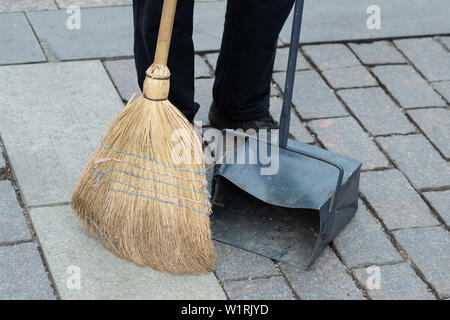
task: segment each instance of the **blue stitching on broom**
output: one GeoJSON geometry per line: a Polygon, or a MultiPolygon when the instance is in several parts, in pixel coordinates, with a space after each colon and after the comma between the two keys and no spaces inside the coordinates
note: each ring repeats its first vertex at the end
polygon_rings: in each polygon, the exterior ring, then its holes
{"type": "Polygon", "coordinates": [[[126,171],[120,169],[112,168],[107,168],[107,169],[101,172],[97,177],[97,184],[99,183],[102,176],[112,171],[114,171],[126,174],[137,178],[141,178],[147,180],[152,180],[159,183],[164,183],[168,185],[183,189],[189,191],[197,192],[200,193],[205,194],[209,196],[209,191],[197,190],[180,186],[176,184],[170,183],[165,181],[143,176],[136,175],[126,171]]]}
{"type": "Polygon", "coordinates": [[[144,197],[150,199],[159,201],[165,203],[174,205],[181,206],[200,212],[208,216],[210,215],[210,213],[206,211],[196,208],[180,203],[178,203],[161,199],[154,197],[132,192],[114,188],[114,187],[109,186],[104,198],[102,202],[102,206],[103,205],[105,201],[110,190],[117,192],[120,192],[131,195],[136,196],[144,197]]]}
{"type": "Polygon", "coordinates": [[[168,167],[175,168],[176,170],[192,172],[200,174],[206,175],[206,171],[204,170],[197,170],[179,167],[172,165],[166,164],[156,160],[143,156],[123,151],[117,149],[112,146],[109,146],[104,143],[104,141],[102,141],[102,145],[104,148],[113,150],[113,151],[127,155],[133,156],[138,158],[148,160],[160,165],[162,165],[168,167]]]}

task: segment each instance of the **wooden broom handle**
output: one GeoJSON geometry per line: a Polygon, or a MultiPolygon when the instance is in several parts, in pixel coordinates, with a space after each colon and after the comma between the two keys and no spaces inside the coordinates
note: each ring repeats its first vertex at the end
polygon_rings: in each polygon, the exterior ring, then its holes
{"type": "Polygon", "coordinates": [[[164,0],[161,18],[158,37],[156,50],[155,55],[154,64],[167,65],[168,56],[169,52],[172,33],[177,2],[177,0],[164,0]]]}

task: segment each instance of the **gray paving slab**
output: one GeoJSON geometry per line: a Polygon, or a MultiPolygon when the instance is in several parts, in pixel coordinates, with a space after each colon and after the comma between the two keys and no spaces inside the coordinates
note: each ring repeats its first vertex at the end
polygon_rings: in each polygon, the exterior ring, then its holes
{"type": "Polygon", "coordinates": [[[2,108],[2,115],[0,119],[0,132],[26,206],[65,202],[70,201],[71,194],[82,172],[101,141],[102,137],[107,131],[111,122],[122,108],[123,104],[101,63],[97,61],[84,61],[78,62],[53,63],[0,67],[0,104],[2,108]],[[28,81],[23,80],[26,73],[28,81]],[[33,81],[33,87],[28,84],[33,81]]]}
{"type": "Polygon", "coordinates": [[[200,2],[195,4],[194,15],[194,21],[193,36],[195,51],[200,51],[219,50],[221,44],[226,8],[226,2],[200,2]]]}
{"type": "Polygon", "coordinates": [[[278,275],[280,274],[274,263],[268,258],[252,253],[248,251],[215,241],[215,245],[217,256],[216,274],[220,281],[236,279],[278,275]]]}
{"type": "Polygon", "coordinates": [[[448,225],[450,225],[450,190],[446,190],[448,191],[442,191],[428,192],[424,193],[425,197],[429,200],[431,204],[446,223],[448,225]]]}
{"type": "Polygon", "coordinates": [[[211,77],[211,72],[208,65],[206,63],[201,56],[197,55],[195,55],[195,78],[206,77],[211,77]]]}
{"type": "MultiPolygon", "coordinates": [[[[299,119],[297,115],[291,110],[290,127],[290,133],[296,140],[301,141],[307,143],[313,143],[314,139],[299,119]]],[[[281,111],[282,107],[283,100],[278,97],[271,97],[270,102],[270,111],[273,117],[278,121],[280,120],[281,111]]]]}
{"type": "Polygon", "coordinates": [[[374,264],[390,264],[403,261],[402,257],[398,254],[390,242],[381,228],[373,218],[367,211],[362,202],[360,201],[358,206],[358,210],[355,216],[334,241],[336,247],[345,264],[351,268],[367,266],[374,264]]]}
{"type": "Polygon", "coordinates": [[[400,171],[396,170],[387,170],[385,171],[377,171],[365,172],[361,174],[360,187],[360,191],[365,197],[389,230],[404,228],[422,227],[438,225],[439,223],[434,217],[430,209],[409,183],[400,171]]]}
{"type": "Polygon", "coordinates": [[[355,67],[339,68],[326,70],[322,73],[332,87],[336,89],[341,88],[348,88],[369,86],[373,86],[378,85],[376,81],[366,68],[362,66],[353,66],[355,67]]]}
{"type": "Polygon", "coordinates": [[[195,79],[195,101],[200,104],[200,109],[199,109],[195,118],[195,121],[202,121],[204,126],[209,124],[208,115],[209,109],[212,102],[212,90],[214,79],[204,78],[206,79],[195,79]]]}
{"type": "Polygon", "coordinates": [[[131,98],[134,93],[141,94],[137,79],[136,69],[134,59],[127,59],[123,60],[116,60],[103,62],[120,95],[123,100],[127,101],[131,98]]]}
{"type": "Polygon", "coordinates": [[[409,65],[387,65],[385,66],[377,66],[372,69],[374,73],[378,78],[387,88],[391,93],[404,108],[424,107],[435,106],[443,106],[446,104],[442,99],[422,77],[409,65]]]}
{"type": "Polygon", "coordinates": [[[450,53],[446,50],[443,47],[440,43],[431,38],[421,38],[419,39],[403,39],[394,41],[395,45],[402,51],[415,66],[429,81],[450,80],[450,53]]]}
{"type": "Polygon", "coordinates": [[[9,13],[0,15],[0,36],[0,65],[25,63],[34,62],[42,62],[47,60],[30,26],[27,21],[26,16],[22,13],[9,13]]]}
{"type": "Polygon", "coordinates": [[[388,161],[383,154],[369,138],[356,121],[350,117],[345,118],[325,119],[311,121],[309,125],[323,143],[327,149],[332,150],[330,151],[341,153],[362,162],[362,169],[372,169],[380,167],[385,167],[389,165],[388,161]]]}
{"type": "Polygon", "coordinates": [[[19,205],[14,189],[9,181],[0,181],[0,243],[5,242],[15,242],[15,241],[31,239],[31,235],[26,223],[22,210],[19,205]]]}
{"type": "Polygon", "coordinates": [[[303,50],[312,60],[317,66],[321,70],[325,70],[329,69],[346,67],[357,66],[361,65],[353,53],[343,44],[324,44],[320,45],[308,46],[303,46],[303,50]]]}
{"type": "Polygon", "coordinates": [[[375,64],[398,63],[406,63],[405,58],[401,54],[390,42],[386,41],[377,41],[370,43],[350,43],[349,46],[353,50],[363,63],[371,65],[375,64]]]}
{"type": "Polygon", "coordinates": [[[54,300],[55,298],[41,259],[36,246],[34,242],[29,242],[11,246],[0,246],[0,300],[54,300]]]}
{"type": "Polygon", "coordinates": [[[450,109],[444,109],[438,108],[434,109],[428,108],[430,109],[409,110],[409,114],[435,145],[447,158],[450,158],[450,109]]]}
{"type": "Polygon", "coordinates": [[[432,83],[432,87],[449,103],[450,103],[450,81],[444,81],[442,82],[436,82],[432,83]]]}
{"type": "Polygon", "coordinates": [[[396,106],[389,96],[385,94],[381,88],[363,88],[359,89],[340,90],[336,93],[343,99],[347,106],[352,110],[355,115],[362,123],[365,128],[374,135],[379,135],[395,133],[407,133],[415,131],[415,127],[408,120],[399,107],[396,106]]]}
{"type": "MultiPolygon", "coordinates": [[[[327,0],[305,0],[304,15],[302,26],[302,32],[300,41],[304,43],[367,39],[380,39],[423,35],[446,34],[450,28],[448,18],[450,11],[447,0],[436,0],[424,2],[423,0],[401,0],[397,1],[387,0],[358,0],[343,0],[339,1],[327,0]],[[380,8],[381,25],[379,29],[368,29],[367,22],[374,13],[366,13],[369,6],[376,5],[380,8]]],[[[292,12],[281,32],[280,37],[284,43],[289,43],[292,21],[292,12]]]]}
{"type": "Polygon", "coordinates": [[[294,297],[289,287],[281,276],[272,277],[263,279],[257,279],[240,281],[224,282],[224,288],[230,300],[293,300],[294,297]]]}
{"type": "Polygon", "coordinates": [[[406,229],[394,232],[396,238],[400,245],[407,253],[409,258],[414,262],[423,274],[426,280],[432,284],[441,297],[450,297],[450,277],[447,276],[450,272],[450,264],[448,263],[450,259],[450,237],[448,232],[441,227],[428,227],[430,228],[406,229]]]}
{"type": "MultiPolygon", "coordinates": [[[[297,71],[293,92],[293,104],[303,119],[320,118],[338,116],[346,116],[348,114],[333,92],[326,84],[316,71],[309,70],[307,71],[297,71]]],[[[277,84],[282,88],[284,88],[286,74],[284,73],[274,73],[273,77],[277,84]]]]}
{"type": "Polygon", "coordinates": [[[132,0],[55,0],[59,7],[62,8],[66,8],[73,5],[73,6],[84,7],[96,7],[111,6],[130,5],[132,4],[132,0]]]}
{"type": "Polygon", "coordinates": [[[213,273],[200,276],[178,276],[159,272],[147,267],[139,267],[132,263],[116,257],[90,236],[83,229],[69,206],[59,206],[57,207],[38,208],[30,210],[30,215],[57,288],[62,299],[225,299],[224,293],[213,273]],[[77,289],[66,285],[69,280],[68,270],[76,270],[80,271],[80,282],[81,288],[77,289]]]}
{"type": "MultiPolygon", "coordinates": [[[[417,276],[412,268],[406,263],[399,263],[401,264],[379,266],[380,274],[380,288],[367,289],[368,296],[374,300],[433,300],[435,299],[432,293],[428,289],[426,284],[417,276]]],[[[367,288],[367,279],[372,286],[370,277],[372,276],[371,271],[365,268],[353,270],[355,275],[362,284],[367,288]]]]}
{"type": "Polygon", "coordinates": [[[401,136],[381,137],[376,139],[397,165],[409,178],[414,185],[418,188],[437,187],[450,185],[450,166],[422,135],[410,135],[406,136],[401,136]]]}
{"type": "MultiPolygon", "coordinates": [[[[289,53],[289,48],[278,48],[276,52],[276,55],[274,65],[274,71],[285,71],[287,70],[287,66],[289,53]]],[[[297,57],[296,70],[299,70],[310,69],[310,66],[303,55],[299,52],[297,57]]]]}
{"type": "Polygon", "coordinates": [[[80,29],[68,29],[66,22],[69,16],[65,10],[30,12],[27,15],[38,37],[52,53],[56,59],[63,60],[88,59],[128,56],[133,56],[133,21],[132,10],[130,6],[122,6],[118,7],[94,8],[81,9],[80,29]]]}
{"type": "Polygon", "coordinates": [[[52,0],[38,0],[40,1],[32,0],[2,0],[0,4],[0,12],[17,12],[21,11],[42,10],[48,10],[57,9],[56,3],[52,0]]]}
{"type": "Polygon", "coordinates": [[[356,286],[342,264],[328,246],[308,271],[302,270],[286,264],[280,264],[280,268],[285,274],[292,287],[301,299],[310,300],[359,300],[363,299],[362,293],[356,286]]]}

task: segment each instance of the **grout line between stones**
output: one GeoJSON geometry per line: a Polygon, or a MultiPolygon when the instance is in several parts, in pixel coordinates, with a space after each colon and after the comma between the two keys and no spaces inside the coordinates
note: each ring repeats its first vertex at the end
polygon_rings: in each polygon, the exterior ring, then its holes
{"type": "Polygon", "coordinates": [[[22,210],[27,226],[28,227],[32,237],[31,240],[36,246],[39,254],[50,285],[57,300],[60,300],[60,296],[57,289],[53,276],[50,271],[49,265],[46,258],[44,254],[39,240],[37,234],[35,230],[30,216],[28,210],[25,205],[20,191],[14,171],[9,160],[5,146],[0,135],[0,151],[2,151],[4,156],[6,167],[10,170],[10,175],[8,180],[12,183],[16,196],[18,202],[22,210]]]}
{"type": "Polygon", "coordinates": [[[36,32],[28,17],[27,12],[22,12],[26,20],[32,31],[35,38],[38,43],[45,58],[45,61],[41,61],[40,63],[45,63],[50,62],[49,57],[36,32]]]}
{"type": "Polygon", "coordinates": [[[392,231],[389,230],[383,220],[376,211],[371,205],[367,198],[360,192],[359,197],[366,207],[368,212],[373,216],[387,236],[389,240],[393,246],[404,260],[410,265],[416,274],[427,286],[429,290],[435,297],[439,299],[439,296],[436,289],[434,287],[425,277],[422,272],[418,267],[409,257],[405,249],[400,245],[392,231]]]}

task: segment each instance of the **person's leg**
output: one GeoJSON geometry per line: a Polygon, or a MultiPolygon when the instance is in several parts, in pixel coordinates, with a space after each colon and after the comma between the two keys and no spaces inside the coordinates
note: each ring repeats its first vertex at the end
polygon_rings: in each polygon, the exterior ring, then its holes
{"type": "Polygon", "coordinates": [[[268,116],[271,80],[278,38],[281,29],[293,5],[294,0],[228,0],[223,37],[216,69],[216,77],[213,89],[213,97],[215,105],[219,112],[232,121],[248,121],[262,118],[268,116]]]}
{"type": "MultiPolygon", "coordinates": [[[[190,121],[192,121],[199,107],[194,101],[194,49],[192,37],[194,0],[180,0],[177,5],[174,26],[168,61],[168,67],[171,72],[171,86],[169,95],[169,99],[186,117],[190,121]]],[[[161,15],[162,10],[163,0],[133,0],[134,21],[135,33],[134,45],[135,61],[138,77],[138,82],[141,89],[145,78],[145,72],[152,63],[154,58],[161,15]]]]}

